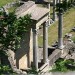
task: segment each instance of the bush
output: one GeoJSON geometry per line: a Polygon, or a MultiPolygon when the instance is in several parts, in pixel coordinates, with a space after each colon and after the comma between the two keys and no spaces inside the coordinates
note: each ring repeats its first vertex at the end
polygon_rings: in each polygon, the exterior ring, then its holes
{"type": "Polygon", "coordinates": [[[9,68],[8,64],[7,66],[3,65],[0,64],[0,75],[3,74],[13,73],[14,72],[10,69],[12,68],[9,68]]]}
{"type": "Polygon", "coordinates": [[[70,59],[67,60],[63,59],[59,58],[61,59],[58,59],[55,63],[55,64],[52,69],[52,70],[49,71],[56,71],[65,72],[70,70],[71,71],[75,70],[75,65],[74,60],[70,59]]]}
{"type": "Polygon", "coordinates": [[[34,69],[36,68],[30,68],[32,69],[28,70],[28,74],[38,74],[38,72],[34,69]]]}

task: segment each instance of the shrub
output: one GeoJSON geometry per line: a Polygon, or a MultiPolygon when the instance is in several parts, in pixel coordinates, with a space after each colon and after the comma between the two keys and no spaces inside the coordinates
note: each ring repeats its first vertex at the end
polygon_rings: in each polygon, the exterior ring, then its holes
{"type": "Polygon", "coordinates": [[[28,70],[28,74],[38,74],[38,72],[34,69],[36,68],[30,68],[32,69],[28,70]]]}
{"type": "Polygon", "coordinates": [[[14,72],[10,69],[12,68],[9,68],[8,64],[7,66],[3,65],[0,64],[0,74],[5,74],[12,73],[14,72]]]}
{"type": "Polygon", "coordinates": [[[67,60],[63,59],[59,58],[61,59],[58,59],[55,63],[55,64],[52,69],[52,70],[49,71],[56,71],[65,72],[70,70],[71,71],[75,70],[75,65],[74,60],[70,59],[67,60]]]}

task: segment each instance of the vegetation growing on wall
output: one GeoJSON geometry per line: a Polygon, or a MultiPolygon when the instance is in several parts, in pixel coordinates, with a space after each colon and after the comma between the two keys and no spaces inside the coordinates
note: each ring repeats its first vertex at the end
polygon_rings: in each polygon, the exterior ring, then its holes
{"type": "MultiPolygon", "coordinates": [[[[20,48],[20,41],[22,38],[23,34],[29,31],[33,22],[30,18],[32,16],[27,14],[26,16],[17,18],[17,16],[13,13],[9,13],[8,15],[4,12],[0,12],[0,57],[6,54],[5,51],[6,50],[10,49],[14,51],[18,49],[16,48],[20,48]]],[[[11,71],[13,70],[8,67],[10,66],[1,65],[0,63],[0,74],[7,73],[5,74],[12,73],[14,73],[11,71]]]]}

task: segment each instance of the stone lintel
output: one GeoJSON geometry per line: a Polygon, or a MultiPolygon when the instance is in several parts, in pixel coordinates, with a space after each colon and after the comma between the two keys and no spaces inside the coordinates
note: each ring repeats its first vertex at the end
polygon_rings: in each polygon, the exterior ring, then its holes
{"type": "Polygon", "coordinates": [[[48,20],[48,15],[46,15],[46,16],[39,20],[36,24],[36,28],[39,28],[39,26],[48,20]]]}
{"type": "MultiPolygon", "coordinates": [[[[30,14],[31,15],[31,19],[34,20],[38,21],[39,20],[47,14],[50,10],[48,8],[40,7],[39,7],[35,4],[34,4],[29,8],[27,8],[24,6],[23,5],[18,8],[20,10],[17,10],[16,14],[18,17],[22,17],[26,15],[26,14],[30,14]],[[21,7],[22,7],[22,8],[21,9],[21,7]]],[[[26,7],[27,6],[30,4],[26,3],[26,7]]]]}

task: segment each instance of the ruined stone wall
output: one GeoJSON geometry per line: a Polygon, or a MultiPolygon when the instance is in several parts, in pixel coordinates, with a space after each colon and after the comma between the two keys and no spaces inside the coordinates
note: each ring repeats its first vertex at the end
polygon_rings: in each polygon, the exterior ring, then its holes
{"type": "Polygon", "coordinates": [[[33,41],[32,36],[32,30],[28,31],[27,33],[23,34],[23,37],[20,44],[21,46],[22,47],[18,49],[15,53],[13,52],[11,52],[12,56],[14,60],[14,64],[16,65],[18,69],[26,69],[32,66],[31,65],[31,64],[33,60],[33,48],[32,39],[33,41]]]}
{"type": "Polygon", "coordinates": [[[33,52],[32,45],[33,47],[32,42],[32,31],[30,29],[30,31],[24,34],[20,44],[21,44],[21,48],[16,51],[15,56],[15,57],[17,68],[21,69],[25,69],[31,66],[31,63],[33,59],[32,60],[33,56],[33,52]]]}

